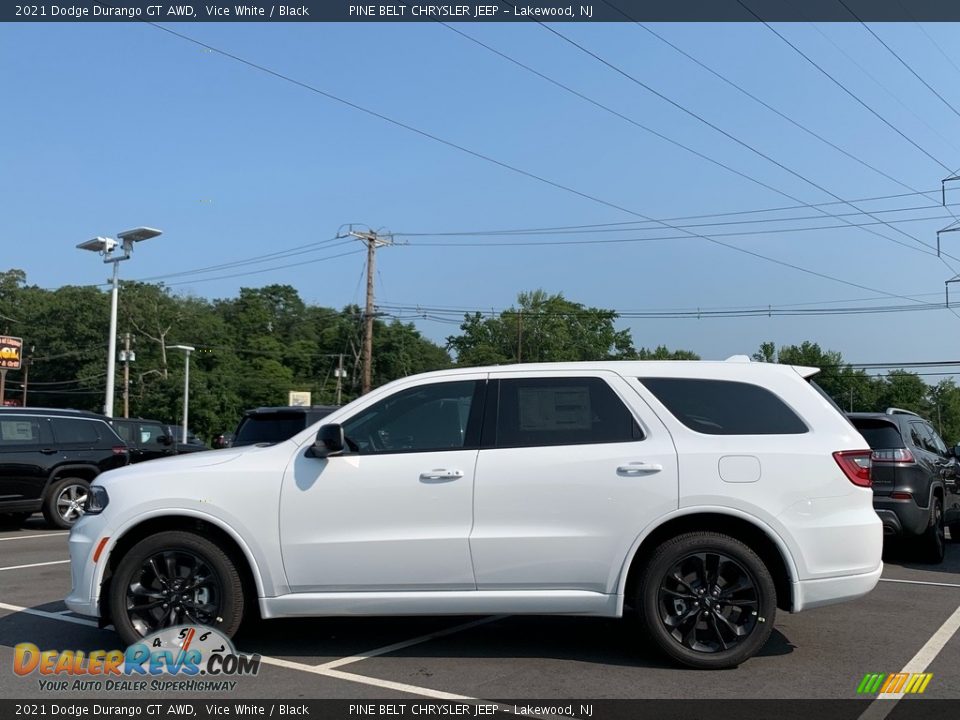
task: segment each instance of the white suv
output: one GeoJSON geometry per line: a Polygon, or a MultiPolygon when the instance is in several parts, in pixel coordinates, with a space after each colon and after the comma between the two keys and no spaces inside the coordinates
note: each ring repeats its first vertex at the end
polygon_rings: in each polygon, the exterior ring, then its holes
{"type": "Polygon", "coordinates": [[[285,442],[166,459],[106,473],[96,479],[87,513],[70,532],[73,589],[66,602],[72,611],[110,621],[128,644],[162,627],[185,623],[214,625],[227,636],[236,632],[245,614],[269,618],[301,616],[523,613],[617,616],[636,611],[655,644],[678,662],[698,668],[734,667],[760,650],[771,633],[777,608],[795,612],[864,595],[876,585],[881,572],[882,529],[872,504],[868,444],[810,379],[817,369],[754,363],[739,358],[724,362],[598,362],[455,369],[401,379],[364,396],[285,442]]]}

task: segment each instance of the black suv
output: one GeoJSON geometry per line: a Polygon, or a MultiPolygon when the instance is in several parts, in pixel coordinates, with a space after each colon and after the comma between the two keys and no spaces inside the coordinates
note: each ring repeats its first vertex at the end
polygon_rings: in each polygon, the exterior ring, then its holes
{"type": "Polygon", "coordinates": [[[187,443],[182,443],[179,439],[182,435],[182,429],[156,420],[137,418],[113,418],[111,422],[115,430],[128,446],[130,454],[130,462],[133,463],[185,453],[190,453],[210,449],[197,438],[189,433],[187,443]]]}
{"type": "Polygon", "coordinates": [[[280,407],[261,407],[246,411],[240,421],[231,443],[231,447],[259,444],[272,444],[288,439],[325,417],[340,406],[282,406],[280,407]]]}
{"type": "Polygon", "coordinates": [[[49,524],[62,528],[70,528],[83,513],[91,481],[100,473],[128,464],[128,448],[104,417],[90,412],[36,408],[0,408],[0,514],[8,521],[20,522],[37,510],[41,510],[49,524]]]}
{"type": "Polygon", "coordinates": [[[896,408],[889,408],[883,413],[849,413],[848,417],[872,448],[872,478],[875,508],[882,521],[885,535],[897,536],[913,544],[919,559],[937,564],[943,560],[945,548],[944,526],[950,526],[952,540],[960,540],[960,498],[957,494],[958,472],[957,449],[948,447],[929,423],[917,414],[896,408]]]}

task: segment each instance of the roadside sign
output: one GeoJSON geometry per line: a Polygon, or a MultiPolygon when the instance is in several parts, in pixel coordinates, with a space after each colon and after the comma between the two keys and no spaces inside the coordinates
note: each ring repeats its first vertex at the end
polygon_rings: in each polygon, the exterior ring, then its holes
{"type": "Polygon", "coordinates": [[[9,336],[0,336],[0,368],[8,370],[19,370],[21,367],[23,342],[22,338],[9,336]]]}

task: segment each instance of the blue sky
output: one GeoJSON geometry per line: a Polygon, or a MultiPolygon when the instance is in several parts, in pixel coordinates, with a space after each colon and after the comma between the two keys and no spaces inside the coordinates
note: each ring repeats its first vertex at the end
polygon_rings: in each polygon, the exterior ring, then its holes
{"type": "MultiPolygon", "coordinates": [[[[163,278],[178,292],[213,298],[234,296],[240,287],[289,282],[307,302],[336,307],[362,300],[363,254],[359,243],[329,242],[345,222],[398,232],[397,245],[378,252],[377,302],[393,306],[504,308],[523,290],[541,288],[589,305],[625,310],[754,307],[842,301],[833,305],[902,305],[910,302],[835,282],[691,237],[636,242],[559,245],[555,242],[683,235],[671,229],[501,237],[423,237],[410,234],[631,222],[634,215],[539,182],[410,132],[143,23],[77,24],[0,25],[0,70],[3,80],[0,237],[4,268],[19,267],[40,287],[103,282],[109,269],[75,244],[138,225],[160,227],[165,235],[143,244],[121,269],[123,278],[163,278]],[[298,247],[310,252],[207,273],[175,274],[298,247]],[[509,246],[510,241],[546,243],[539,246],[509,246]]],[[[698,158],[540,79],[439,24],[197,24],[167,25],[197,40],[482,154],[639,214],[669,218],[790,206],[798,203],[698,158]]],[[[932,246],[936,231],[953,221],[936,202],[945,170],[867,111],[761,24],[687,24],[651,25],[655,31],[789,116],[911,188],[938,193],[857,204],[885,219],[932,218],[893,225],[932,246]]],[[[627,24],[551,26],[612,64],[844,200],[911,192],[817,141],[723,83],[638,27],[627,24]]],[[[782,344],[813,340],[854,362],[943,360],[954,358],[960,318],[945,309],[920,312],[844,316],[621,320],[639,345],[680,347],[714,359],[753,351],[766,339],[782,344]]],[[[699,122],[539,25],[520,23],[455,26],[460,30],[632,119],[807,203],[831,202],[834,198],[699,122]]],[[[780,233],[801,225],[842,225],[824,216],[815,220],[698,227],[698,233],[769,232],[716,238],[740,248],[887,293],[938,303],[960,260],[940,261],[914,240],[883,226],[869,226],[910,248],[854,227],[780,233]]],[[[858,24],[773,26],[867,104],[950,169],[960,167],[960,119],[858,24]]],[[[960,53],[955,50],[956,25],[872,25],[875,32],[953,106],[960,109],[960,53]]],[[[417,327],[440,342],[456,325],[420,317],[417,327]]],[[[818,217],[816,210],[797,210],[739,218],[818,217]]],[[[960,233],[944,236],[943,248],[960,258],[960,233]]],[[[831,205],[829,214],[858,212],[847,205],[831,205]]],[[[848,215],[851,223],[873,222],[864,215],[848,215]]],[[[721,222],[730,217],[677,222],[721,222]]]]}

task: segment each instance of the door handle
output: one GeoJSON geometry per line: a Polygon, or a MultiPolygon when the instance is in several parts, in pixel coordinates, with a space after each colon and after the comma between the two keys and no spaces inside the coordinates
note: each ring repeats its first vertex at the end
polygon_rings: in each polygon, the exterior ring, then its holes
{"type": "Polygon", "coordinates": [[[54,454],[58,451],[57,450],[53,448],[44,448],[40,450],[41,453],[47,455],[54,454]]]}
{"type": "Polygon", "coordinates": [[[455,469],[435,469],[422,472],[419,477],[421,481],[440,481],[453,480],[462,478],[464,474],[463,471],[455,469]]]}
{"type": "Polygon", "coordinates": [[[618,466],[617,473],[621,475],[636,476],[656,473],[662,471],[664,467],[660,464],[640,462],[634,462],[618,466]]]}

